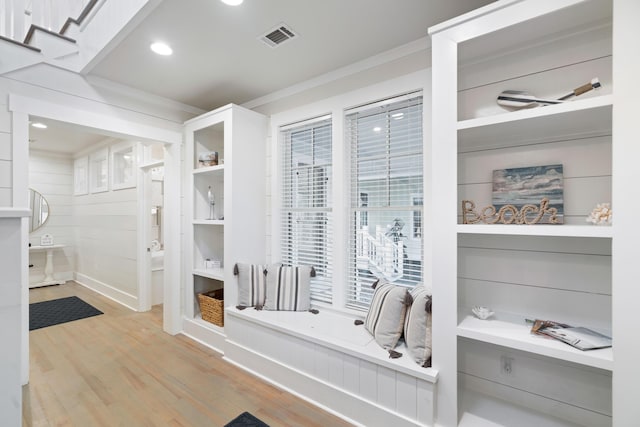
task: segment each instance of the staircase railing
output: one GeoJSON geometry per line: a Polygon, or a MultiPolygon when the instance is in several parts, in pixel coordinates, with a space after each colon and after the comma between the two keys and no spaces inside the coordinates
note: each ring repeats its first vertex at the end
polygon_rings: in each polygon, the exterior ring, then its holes
{"type": "Polygon", "coordinates": [[[0,36],[22,42],[27,34],[29,28],[32,24],[55,32],[59,32],[69,17],[75,18],[80,15],[91,0],[0,0],[0,36]]]}
{"type": "Polygon", "coordinates": [[[376,232],[374,237],[369,232],[366,226],[356,232],[356,249],[358,268],[370,270],[373,275],[380,278],[384,278],[389,281],[395,281],[403,276],[403,263],[404,253],[402,240],[395,242],[387,236],[380,226],[376,226],[376,232]]]}

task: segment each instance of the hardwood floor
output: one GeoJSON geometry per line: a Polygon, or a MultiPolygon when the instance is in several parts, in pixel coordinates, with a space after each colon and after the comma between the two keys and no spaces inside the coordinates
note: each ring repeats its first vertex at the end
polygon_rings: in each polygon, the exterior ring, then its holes
{"type": "Polygon", "coordinates": [[[162,311],[160,305],[145,313],[136,313],[73,282],[64,285],[30,290],[30,303],[75,295],[104,312],[102,315],[37,330],[30,332],[30,384],[23,387],[23,426],[185,426],[223,426],[244,411],[248,411],[271,426],[350,426],[346,422],[225,362],[219,354],[181,335],[171,336],[161,331],[162,311]]]}

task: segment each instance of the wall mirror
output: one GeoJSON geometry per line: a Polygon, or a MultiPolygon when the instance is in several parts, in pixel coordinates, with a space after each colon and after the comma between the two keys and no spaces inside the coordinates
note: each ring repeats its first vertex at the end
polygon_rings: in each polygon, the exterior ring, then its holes
{"type": "Polygon", "coordinates": [[[33,232],[43,226],[48,220],[50,212],[49,204],[42,194],[30,188],[29,191],[29,206],[31,211],[31,215],[29,218],[29,232],[33,232]]]}

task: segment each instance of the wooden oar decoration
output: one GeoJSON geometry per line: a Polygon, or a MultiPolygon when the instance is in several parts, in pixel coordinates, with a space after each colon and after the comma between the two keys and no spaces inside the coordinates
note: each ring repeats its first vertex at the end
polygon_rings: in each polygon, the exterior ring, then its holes
{"type": "Polygon", "coordinates": [[[601,87],[601,85],[598,78],[594,78],[588,83],[581,86],[562,96],[557,99],[546,99],[540,98],[523,91],[508,90],[501,92],[497,99],[497,103],[502,106],[516,109],[529,108],[540,106],[556,104],[562,103],[571,98],[601,87]]]}

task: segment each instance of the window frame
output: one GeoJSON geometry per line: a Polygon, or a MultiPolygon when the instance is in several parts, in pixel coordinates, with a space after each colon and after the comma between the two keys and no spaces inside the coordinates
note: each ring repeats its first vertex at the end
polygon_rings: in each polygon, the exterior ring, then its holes
{"type": "MultiPolygon", "coordinates": [[[[429,186],[431,165],[429,158],[431,150],[430,118],[431,70],[427,68],[410,72],[400,77],[378,82],[347,92],[334,92],[321,99],[308,103],[297,103],[290,107],[273,111],[270,117],[269,149],[267,154],[267,203],[270,207],[267,212],[267,252],[266,257],[268,263],[279,262],[280,244],[279,234],[280,226],[280,205],[281,161],[279,127],[302,122],[310,118],[331,114],[333,127],[333,211],[334,215],[333,234],[334,249],[333,272],[333,301],[332,305],[315,302],[311,304],[322,310],[327,310],[350,316],[362,316],[362,311],[347,307],[345,300],[346,292],[344,284],[347,273],[348,233],[350,219],[348,213],[349,208],[348,187],[349,177],[350,149],[344,145],[344,112],[348,109],[404,94],[421,91],[423,95],[423,156],[424,200],[428,203],[431,194],[429,186]]],[[[430,276],[424,273],[431,271],[431,246],[423,243],[423,276],[426,284],[430,287],[430,276]]],[[[431,215],[429,210],[423,209],[423,239],[426,243],[431,233],[430,219],[431,215]]]]}
{"type": "MultiPolygon", "coordinates": [[[[332,233],[333,224],[332,187],[322,189],[323,185],[317,182],[319,175],[333,187],[333,133],[333,122],[331,114],[315,118],[279,127],[279,139],[281,174],[280,183],[281,205],[280,226],[278,235],[280,242],[279,260],[286,264],[295,264],[304,265],[309,258],[315,258],[315,254],[309,255],[309,236],[315,237],[318,228],[326,231],[317,243],[320,248],[320,258],[325,258],[323,263],[312,263],[317,273],[311,280],[311,302],[332,305],[333,299],[333,273],[332,262],[333,256],[332,233]],[[295,157],[293,136],[297,133],[306,133],[311,132],[311,156],[310,163],[306,165],[295,165],[291,164],[295,157]],[[307,207],[295,206],[296,202],[304,202],[304,198],[297,198],[301,193],[300,186],[303,181],[310,187],[312,198],[320,185],[323,196],[322,205],[317,206],[313,203],[307,207]],[[317,154],[316,138],[325,138],[328,126],[329,162],[324,161],[317,154]],[[301,228],[299,232],[304,234],[296,240],[295,229],[293,216],[309,218],[310,229],[301,228]],[[306,178],[299,178],[299,172],[306,172],[306,178]],[[316,136],[316,131],[325,132],[325,135],[316,136]],[[290,202],[292,206],[285,206],[290,202]],[[308,254],[304,254],[306,248],[308,254]]],[[[320,143],[326,141],[320,139],[320,143]]]]}
{"type": "MultiPolygon", "coordinates": [[[[349,165],[349,199],[348,214],[350,221],[348,248],[348,263],[345,276],[346,307],[359,311],[368,310],[367,300],[372,297],[373,291],[369,285],[379,279],[401,284],[410,288],[424,281],[424,230],[419,238],[414,235],[415,206],[413,202],[416,195],[415,190],[407,189],[407,193],[398,200],[394,200],[394,186],[398,185],[398,175],[394,177],[393,162],[413,156],[411,146],[394,149],[394,141],[401,137],[391,138],[397,108],[412,108],[420,104],[419,124],[422,143],[419,148],[420,168],[419,178],[423,202],[425,197],[424,134],[424,95],[422,91],[416,91],[368,104],[344,111],[345,144],[351,151],[349,165]],[[374,188],[385,201],[379,206],[369,198],[369,206],[363,209],[361,205],[362,183],[354,174],[363,164],[381,162],[385,169],[379,177],[370,173],[376,167],[368,166],[369,178],[383,183],[382,187],[374,188]],[[379,137],[359,133],[360,119],[369,126],[374,124],[373,135],[384,130],[378,127],[376,121],[384,122],[386,132],[379,137]],[[370,219],[369,213],[382,218],[386,216],[387,231],[370,219]],[[417,243],[419,248],[419,264],[409,258],[417,243]],[[367,219],[367,230],[361,230],[358,221],[366,213],[367,219]],[[354,149],[367,149],[363,156],[358,159],[353,159],[354,149]],[[386,242],[394,226],[399,226],[398,236],[392,236],[393,242],[386,242]],[[366,146],[353,146],[363,140],[366,146]],[[397,242],[403,242],[401,247],[396,247],[397,242]],[[357,134],[353,140],[354,130],[357,134]]],[[[424,203],[420,208],[421,220],[424,221],[424,203]]],[[[408,187],[415,177],[409,174],[408,187]]],[[[410,124],[415,125],[416,116],[410,124]]]]}

